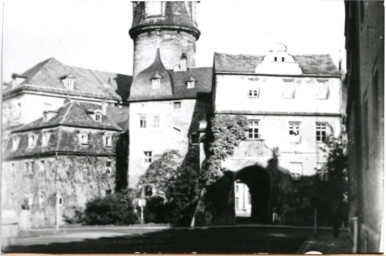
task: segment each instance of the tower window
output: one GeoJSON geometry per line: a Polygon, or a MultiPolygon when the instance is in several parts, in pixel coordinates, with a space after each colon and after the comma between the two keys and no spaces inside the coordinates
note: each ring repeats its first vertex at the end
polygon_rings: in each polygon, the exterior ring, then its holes
{"type": "Polygon", "coordinates": [[[106,175],[110,175],[112,172],[112,162],[113,161],[109,160],[107,161],[106,162],[106,168],[105,173],[106,175]]]}
{"type": "Polygon", "coordinates": [[[146,116],[142,115],[140,117],[140,128],[146,128],[146,116]]]}
{"type": "Polygon", "coordinates": [[[282,62],[285,62],[285,57],[283,57],[281,58],[282,62]]]}
{"type": "Polygon", "coordinates": [[[162,2],[160,1],[149,1],[145,2],[145,13],[146,17],[157,16],[162,16],[162,2]]]}
{"type": "Polygon", "coordinates": [[[274,62],[277,62],[277,57],[275,55],[274,59],[274,62]]]}
{"type": "Polygon", "coordinates": [[[152,88],[155,89],[160,88],[161,84],[161,79],[159,78],[154,78],[156,79],[152,79],[152,88]]]}
{"type": "Polygon", "coordinates": [[[316,141],[318,142],[322,142],[326,141],[326,129],[327,131],[326,127],[326,124],[324,123],[316,123],[316,141]]]}
{"type": "Polygon", "coordinates": [[[144,151],[144,162],[147,163],[151,163],[152,161],[152,151],[144,151]]]}
{"type": "Polygon", "coordinates": [[[255,120],[251,120],[253,121],[250,121],[249,126],[248,135],[248,139],[258,139],[260,138],[259,133],[259,121],[255,120]]]}

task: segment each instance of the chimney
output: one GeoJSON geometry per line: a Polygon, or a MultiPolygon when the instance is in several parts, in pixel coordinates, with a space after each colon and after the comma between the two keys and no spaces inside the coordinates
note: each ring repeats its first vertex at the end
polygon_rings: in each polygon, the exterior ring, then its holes
{"type": "Polygon", "coordinates": [[[58,111],[46,110],[48,111],[44,111],[43,114],[43,122],[45,122],[49,120],[53,117],[58,114],[58,111]]]}
{"type": "Polygon", "coordinates": [[[106,101],[103,100],[102,103],[102,114],[105,115],[107,114],[107,109],[108,103],[107,105],[106,101]]]}
{"type": "Polygon", "coordinates": [[[180,59],[180,71],[187,71],[187,58],[186,53],[182,53],[182,55],[180,59]]]}
{"type": "Polygon", "coordinates": [[[12,73],[12,88],[14,88],[19,85],[25,81],[27,77],[19,74],[14,73],[13,75],[12,73]]]}

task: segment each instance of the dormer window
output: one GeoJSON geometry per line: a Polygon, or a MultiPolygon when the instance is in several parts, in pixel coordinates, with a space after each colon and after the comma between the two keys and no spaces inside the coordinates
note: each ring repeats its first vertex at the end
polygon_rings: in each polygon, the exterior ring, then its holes
{"type": "Polygon", "coordinates": [[[102,114],[100,112],[96,112],[94,116],[94,120],[97,122],[101,122],[102,120],[102,114]]]}
{"type": "Polygon", "coordinates": [[[70,74],[71,75],[69,75],[62,77],[62,81],[65,87],[66,88],[72,90],[74,89],[75,78],[74,76],[70,74]]]}
{"type": "Polygon", "coordinates": [[[18,150],[17,149],[19,145],[20,139],[20,138],[19,136],[13,136],[12,139],[12,151],[18,150]]]}
{"type": "Polygon", "coordinates": [[[158,74],[160,73],[156,72],[151,79],[152,83],[152,88],[155,89],[156,89],[160,88],[161,84],[161,82],[162,76],[158,74]]]}
{"type": "Polygon", "coordinates": [[[100,110],[88,110],[87,112],[95,122],[102,122],[102,111],[100,110]]]}
{"type": "Polygon", "coordinates": [[[105,147],[112,147],[112,133],[108,132],[104,135],[104,143],[105,147]]]}
{"type": "Polygon", "coordinates": [[[88,145],[88,132],[84,130],[80,132],[79,137],[80,145],[88,145]]]}
{"type": "Polygon", "coordinates": [[[186,81],[187,87],[188,89],[195,88],[196,81],[194,77],[190,77],[189,80],[186,81]]]}
{"type": "Polygon", "coordinates": [[[31,134],[28,134],[28,148],[34,148],[36,145],[37,139],[37,135],[33,133],[29,133],[31,134]]]}

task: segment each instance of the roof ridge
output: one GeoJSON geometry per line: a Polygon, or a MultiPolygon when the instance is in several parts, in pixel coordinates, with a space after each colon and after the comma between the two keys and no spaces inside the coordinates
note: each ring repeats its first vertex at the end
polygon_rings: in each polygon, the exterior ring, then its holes
{"type": "Polygon", "coordinates": [[[62,120],[57,123],[59,124],[63,124],[64,121],[68,114],[70,110],[73,106],[73,105],[77,103],[77,101],[74,101],[67,103],[70,104],[70,105],[67,110],[65,114],[63,116],[62,120]]]}
{"type": "Polygon", "coordinates": [[[54,60],[61,64],[61,65],[66,66],[60,62],[53,57],[52,57],[48,59],[47,59],[45,63],[44,62],[43,60],[43,64],[44,63],[32,77],[27,78],[30,80],[31,80],[37,77],[37,75],[41,73],[42,69],[49,63],[54,60]]]}

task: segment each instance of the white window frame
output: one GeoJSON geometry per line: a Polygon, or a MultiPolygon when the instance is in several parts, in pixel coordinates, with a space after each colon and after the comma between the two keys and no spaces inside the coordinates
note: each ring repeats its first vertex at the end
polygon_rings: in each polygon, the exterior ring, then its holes
{"type": "Polygon", "coordinates": [[[12,151],[16,151],[18,148],[20,141],[20,137],[15,135],[13,136],[12,137],[12,151]]]}
{"type": "Polygon", "coordinates": [[[163,13],[163,3],[160,1],[146,1],[145,4],[145,16],[148,17],[155,17],[164,16],[163,13]],[[157,8],[157,10],[154,9],[157,8]]]}
{"type": "Polygon", "coordinates": [[[303,163],[301,162],[291,162],[289,167],[290,171],[291,179],[294,181],[300,181],[302,179],[303,175],[303,163]]]}
{"type": "Polygon", "coordinates": [[[38,136],[37,135],[33,133],[29,133],[28,136],[28,148],[31,149],[36,147],[36,144],[38,136]]]}
{"type": "Polygon", "coordinates": [[[261,138],[259,124],[260,120],[249,120],[249,126],[247,134],[247,139],[250,140],[259,140],[261,138]]]}
{"type": "Polygon", "coordinates": [[[258,89],[249,89],[248,93],[248,97],[251,98],[259,98],[260,90],[258,89]]]}
{"type": "Polygon", "coordinates": [[[190,89],[195,88],[195,81],[187,81],[187,89],[190,89]]]}
{"type": "Polygon", "coordinates": [[[161,87],[161,79],[159,78],[153,78],[152,81],[152,87],[153,89],[157,89],[161,87]]]}
{"type": "Polygon", "coordinates": [[[301,127],[301,122],[291,121],[289,123],[289,130],[290,142],[299,143],[300,143],[301,139],[300,129],[301,127]]]}
{"type": "Polygon", "coordinates": [[[113,137],[113,136],[111,132],[106,132],[104,136],[104,146],[107,147],[112,147],[113,145],[113,141],[112,143],[113,137]]]}
{"type": "Polygon", "coordinates": [[[94,117],[94,121],[98,122],[102,122],[102,113],[100,111],[96,111],[98,112],[95,112],[94,117]]]}
{"type": "Polygon", "coordinates": [[[80,145],[84,146],[87,145],[88,145],[89,139],[89,135],[88,131],[84,130],[82,130],[81,132],[80,130],[79,137],[79,141],[80,145]]]}
{"type": "Polygon", "coordinates": [[[47,147],[49,142],[49,140],[51,133],[47,131],[43,131],[42,133],[42,137],[41,146],[43,147],[47,147]]]}
{"type": "Polygon", "coordinates": [[[320,122],[316,122],[315,127],[315,138],[318,143],[322,143],[326,141],[327,137],[327,123],[320,122]],[[318,133],[319,131],[319,135],[318,133]]]}
{"type": "Polygon", "coordinates": [[[139,119],[140,127],[141,129],[145,129],[147,125],[145,124],[147,124],[146,115],[140,115],[139,117],[140,121],[139,119]]]}
{"type": "Polygon", "coordinates": [[[153,162],[153,152],[151,151],[144,151],[144,163],[149,164],[153,162]]]}

